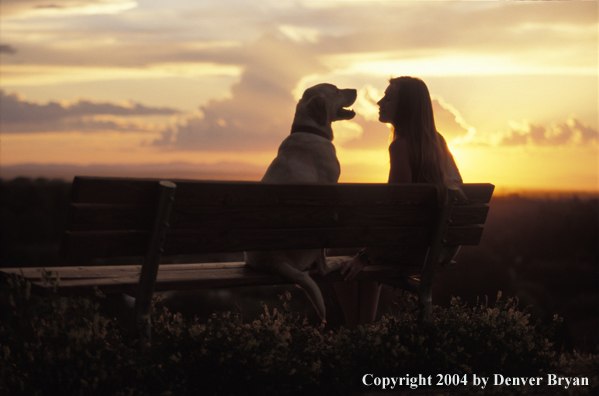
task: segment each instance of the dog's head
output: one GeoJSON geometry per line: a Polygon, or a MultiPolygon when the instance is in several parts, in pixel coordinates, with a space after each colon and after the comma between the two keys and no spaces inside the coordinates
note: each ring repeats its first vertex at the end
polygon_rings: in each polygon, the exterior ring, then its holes
{"type": "Polygon", "coordinates": [[[351,120],[355,115],[355,111],[346,108],[350,106],[355,102],[358,92],[354,89],[340,89],[331,84],[323,83],[306,89],[296,108],[296,115],[294,120],[294,124],[302,124],[330,129],[332,122],[342,120],[351,120]]]}

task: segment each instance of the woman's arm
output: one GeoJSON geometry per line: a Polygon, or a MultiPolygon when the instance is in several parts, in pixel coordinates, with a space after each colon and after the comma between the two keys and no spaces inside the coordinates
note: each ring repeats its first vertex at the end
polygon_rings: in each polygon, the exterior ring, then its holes
{"type": "Polygon", "coordinates": [[[408,144],[405,138],[401,137],[397,137],[391,144],[389,147],[390,163],[389,183],[412,183],[412,172],[409,157],[409,153],[408,144]]]}
{"type": "Polygon", "coordinates": [[[340,271],[344,278],[345,281],[350,281],[367,266],[376,261],[379,256],[387,250],[385,248],[371,247],[364,247],[359,253],[340,263],[340,271]]]}
{"type": "Polygon", "coordinates": [[[344,281],[350,281],[367,266],[372,262],[374,254],[375,253],[373,248],[364,248],[359,253],[345,261],[340,264],[340,272],[344,277],[344,281]],[[366,261],[364,257],[368,257],[366,261]]]}
{"type": "Polygon", "coordinates": [[[458,184],[464,184],[460,173],[454,158],[444,138],[441,134],[437,132],[437,136],[438,138],[444,153],[446,157],[446,163],[447,167],[446,171],[449,179],[458,184]]]}

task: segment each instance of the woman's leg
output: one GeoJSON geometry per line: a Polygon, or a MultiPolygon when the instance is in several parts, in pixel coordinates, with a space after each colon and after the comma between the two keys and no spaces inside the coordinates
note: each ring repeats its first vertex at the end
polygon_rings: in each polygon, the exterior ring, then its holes
{"type": "MultiPolygon", "coordinates": [[[[376,317],[381,288],[377,281],[351,281],[349,282],[335,282],[334,287],[340,303],[348,328],[353,329],[358,325],[373,323],[376,317]]],[[[409,267],[414,267],[414,274],[418,273],[426,256],[426,249],[415,249],[402,247],[404,248],[391,248],[378,254],[380,262],[388,262],[394,264],[400,263],[409,267]]],[[[445,246],[442,252],[440,259],[441,263],[449,262],[453,259],[459,250],[459,246],[445,246]]],[[[330,249],[326,252],[328,256],[339,255],[355,255],[357,251],[350,249],[330,249]]]]}
{"type": "MultiPolygon", "coordinates": [[[[341,306],[347,326],[351,329],[355,328],[360,323],[360,291],[359,282],[355,281],[348,281],[346,282],[335,282],[333,286],[341,306]]],[[[357,254],[362,249],[358,248],[338,248],[334,249],[327,249],[326,254],[327,257],[338,256],[347,256],[348,258],[357,254]]]]}
{"type": "Polygon", "coordinates": [[[381,289],[381,285],[375,281],[363,281],[359,283],[360,303],[359,308],[360,312],[358,324],[369,324],[374,322],[376,317],[378,305],[381,289]]]}
{"type": "Polygon", "coordinates": [[[373,323],[376,317],[381,288],[377,281],[350,281],[348,282],[335,282],[334,287],[340,303],[346,322],[348,329],[354,329],[357,325],[373,323]]]}
{"type": "Polygon", "coordinates": [[[359,311],[360,301],[359,282],[355,281],[349,281],[347,282],[334,282],[334,287],[344,315],[347,327],[353,330],[359,323],[359,319],[360,309],[359,311]]]}

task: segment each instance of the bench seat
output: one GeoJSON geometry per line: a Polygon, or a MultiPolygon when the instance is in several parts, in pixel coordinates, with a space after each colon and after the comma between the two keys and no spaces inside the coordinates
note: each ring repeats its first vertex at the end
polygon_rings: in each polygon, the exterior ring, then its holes
{"type": "MultiPolygon", "coordinates": [[[[32,268],[6,268],[1,271],[6,274],[21,274],[31,282],[33,291],[41,294],[49,285],[44,280],[43,272],[50,271],[44,278],[55,282],[57,273],[60,280],[58,290],[59,294],[69,294],[84,295],[93,293],[95,287],[105,294],[122,294],[136,295],[142,265],[123,265],[121,266],[104,266],[32,268]]],[[[221,262],[217,263],[166,264],[160,265],[154,291],[160,291],[225,288],[239,286],[256,286],[290,284],[290,282],[277,275],[259,271],[247,266],[242,262],[221,262]]],[[[414,270],[399,266],[386,265],[372,265],[356,276],[356,280],[393,278],[406,276],[414,270]]],[[[340,272],[333,272],[324,277],[316,273],[311,274],[317,283],[343,281],[340,272]]]]}

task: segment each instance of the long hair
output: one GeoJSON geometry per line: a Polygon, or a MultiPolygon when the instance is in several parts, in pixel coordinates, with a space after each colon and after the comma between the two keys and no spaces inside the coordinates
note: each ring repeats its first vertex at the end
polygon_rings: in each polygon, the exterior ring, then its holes
{"type": "Polygon", "coordinates": [[[409,160],[412,172],[412,183],[432,183],[438,188],[439,204],[445,203],[447,198],[447,190],[449,186],[457,186],[457,184],[451,181],[447,173],[448,149],[445,141],[441,135],[437,132],[429,90],[424,82],[417,78],[404,76],[390,79],[390,84],[394,89],[397,100],[397,106],[393,122],[393,140],[400,136],[406,139],[410,149],[410,156],[409,160]]]}

